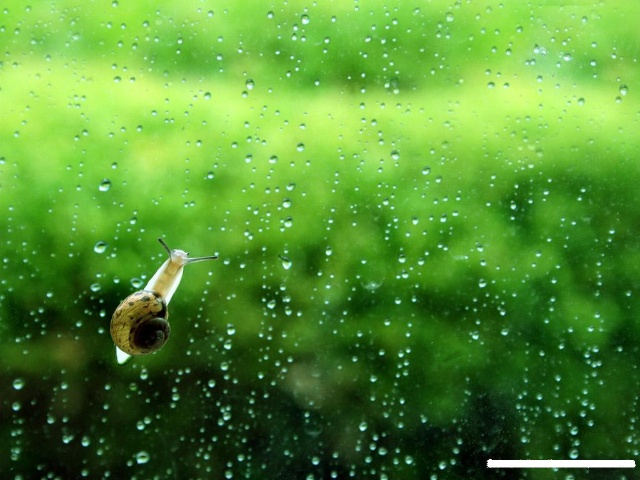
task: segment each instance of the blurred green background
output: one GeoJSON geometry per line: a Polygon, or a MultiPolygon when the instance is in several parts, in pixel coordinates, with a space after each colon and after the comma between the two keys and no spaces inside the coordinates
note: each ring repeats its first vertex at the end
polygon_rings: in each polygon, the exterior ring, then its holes
{"type": "MultiPolygon", "coordinates": [[[[634,21],[640,14],[639,2],[335,2],[63,1],[5,5],[0,14],[0,220],[3,230],[0,305],[0,478],[239,478],[266,479],[560,478],[554,471],[487,471],[487,459],[635,459],[639,450],[640,335],[638,289],[640,278],[639,118],[640,42],[634,21]],[[166,257],[156,238],[196,256],[218,254],[220,261],[189,266],[169,309],[173,335],[163,350],[117,367],[107,325],[119,301],[145,284],[166,257]]],[[[561,478],[634,478],[633,471],[577,471],[561,478]]]]}

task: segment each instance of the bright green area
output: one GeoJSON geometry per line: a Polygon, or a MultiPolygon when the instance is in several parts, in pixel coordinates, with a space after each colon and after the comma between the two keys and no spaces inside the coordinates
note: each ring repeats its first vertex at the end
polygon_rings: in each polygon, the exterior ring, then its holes
{"type": "MultiPolygon", "coordinates": [[[[478,2],[409,4],[370,2],[269,3],[116,2],[111,5],[64,1],[6,8],[0,18],[0,203],[3,232],[0,303],[1,363],[0,471],[23,476],[142,478],[386,478],[481,478],[488,458],[633,458],[638,452],[638,306],[640,198],[638,191],[640,44],[632,19],[640,13],[637,2],[531,6],[478,2]],[[107,327],[119,301],[149,279],[165,257],[157,237],[196,256],[219,254],[219,262],[190,266],[169,308],[173,337],[160,352],[117,368],[107,327]],[[100,241],[108,243],[104,253],[93,250],[100,241]]],[[[539,471],[527,478],[556,478],[557,472],[539,471]]]]}

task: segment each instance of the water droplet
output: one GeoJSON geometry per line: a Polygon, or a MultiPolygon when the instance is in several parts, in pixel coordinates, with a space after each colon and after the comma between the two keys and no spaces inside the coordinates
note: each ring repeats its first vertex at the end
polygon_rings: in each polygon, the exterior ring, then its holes
{"type": "Polygon", "coordinates": [[[98,189],[99,187],[99,191],[104,192],[106,192],[110,190],[111,186],[111,181],[108,179],[103,179],[100,183],[98,189]]]}
{"type": "Polygon", "coordinates": [[[284,256],[280,256],[279,258],[280,258],[282,262],[282,266],[285,270],[289,270],[292,266],[292,262],[289,258],[284,256]]]}
{"type": "Polygon", "coordinates": [[[430,174],[431,170],[431,167],[429,166],[425,166],[424,168],[423,166],[422,173],[423,175],[427,175],[430,174]]]}
{"type": "Polygon", "coordinates": [[[485,288],[487,286],[488,282],[484,279],[480,279],[478,283],[478,286],[481,288],[485,288]]]}
{"type": "Polygon", "coordinates": [[[301,17],[301,23],[304,25],[308,25],[310,23],[310,19],[308,15],[304,14],[301,17]]]}
{"type": "Polygon", "coordinates": [[[386,88],[392,92],[392,93],[397,94],[400,92],[400,82],[399,78],[395,77],[391,78],[385,82],[385,88],[386,88]]]}
{"type": "Polygon", "coordinates": [[[249,79],[245,82],[245,86],[249,91],[251,90],[255,87],[255,83],[254,80],[250,79],[249,79]]]}
{"type": "Polygon", "coordinates": [[[288,198],[284,198],[282,202],[282,207],[285,208],[290,208],[292,204],[292,201],[288,198]]]}
{"type": "Polygon", "coordinates": [[[454,20],[454,16],[452,12],[446,12],[445,17],[446,21],[448,22],[452,22],[454,20]]]}
{"type": "Polygon", "coordinates": [[[628,91],[628,89],[627,85],[622,85],[619,87],[619,91],[620,95],[624,96],[627,95],[628,91]]]}
{"type": "Polygon", "coordinates": [[[148,463],[150,459],[150,456],[148,452],[144,451],[139,451],[135,456],[136,463],[140,465],[148,463]]]}
{"type": "Polygon", "coordinates": [[[16,378],[13,382],[13,388],[16,390],[20,390],[24,387],[25,383],[24,379],[20,378],[16,378]]]}
{"type": "Polygon", "coordinates": [[[362,287],[369,291],[374,291],[381,287],[381,286],[383,282],[381,281],[370,280],[368,281],[362,282],[362,287]]]}
{"type": "Polygon", "coordinates": [[[104,253],[106,250],[109,244],[103,241],[98,241],[94,246],[94,252],[100,254],[104,253]]]}

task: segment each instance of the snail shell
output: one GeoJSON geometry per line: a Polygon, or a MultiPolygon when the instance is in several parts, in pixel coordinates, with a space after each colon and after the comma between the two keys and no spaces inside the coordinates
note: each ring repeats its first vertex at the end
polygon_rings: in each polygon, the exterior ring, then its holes
{"type": "Polygon", "coordinates": [[[118,348],[129,355],[139,355],[151,353],[161,348],[168,340],[171,331],[168,319],[168,309],[165,300],[154,292],[144,290],[133,293],[122,301],[115,311],[111,323],[111,335],[118,348]]]}
{"type": "Polygon", "coordinates": [[[116,355],[118,363],[123,364],[133,355],[143,355],[157,351],[167,342],[171,330],[168,321],[168,305],[180,282],[185,265],[201,261],[218,259],[214,256],[189,258],[187,252],[177,249],[171,250],[160,237],[159,241],[168,253],[169,257],[152,277],[143,290],[134,293],[125,298],[116,309],[111,319],[110,332],[116,347],[116,355]]]}

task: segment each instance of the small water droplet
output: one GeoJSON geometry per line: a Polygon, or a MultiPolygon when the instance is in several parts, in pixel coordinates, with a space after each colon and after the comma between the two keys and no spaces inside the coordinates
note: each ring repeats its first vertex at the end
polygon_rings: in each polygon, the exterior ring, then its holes
{"type": "Polygon", "coordinates": [[[136,463],[140,465],[148,463],[150,459],[150,456],[148,452],[144,451],[139,451],[135,456],[136,463]]]}
{"type": "Polygon", "coordinates": [[[104,192],[106,192],[110,190],[111,186],[111,181],[108,179],[103,179],[100,183],[98,189],[99,187],[99,191],[104,192]]]}
{"type": "Polygon", "coordinates": [[[20,390],[24,387],[25,383],[24,379],[20,378],[16,378],[13,382],[13,388],[16,390],[20,390]]]}
{"type": "Polygon", "coordinates": [[[626,85],[622,85],[619,87],[619,91],[620,95],[624,96],[627,95],[628,91],[628,86],[626,85]]]}
{"type": "Polygon", "coordinates": [[[98,241],[94,246],[94,252],[100,254],[104,253],[106,250],[109,244],[103,241],[98,241]]]}
{"type": "Polygon", "coordinates": [[[289,270],[292,266],[292,261],[287,257],[281,255],[279,258],[280,258],[282,262],[282,266],[285,270],[289,270]]]}
{"type": "Polygon", "coordinates": [[[255,87],[255,83],[254,80],[250,79],[249,79],[245,82],[245,86],[249,91],[251,90],[255,87]]]}
{"type": "Polygon", "coordinates": [[[301,23],[304,25],[308,25],[310,23],[310,19],[308,15],[304,14],[301,17],[301,23]]]}

